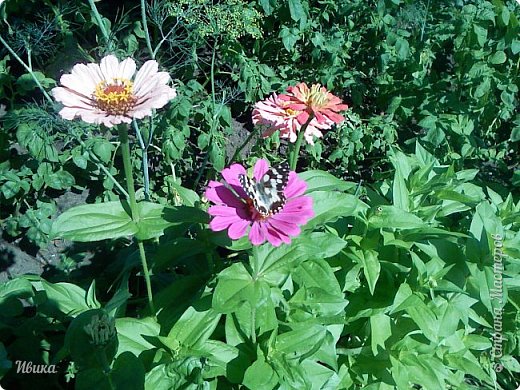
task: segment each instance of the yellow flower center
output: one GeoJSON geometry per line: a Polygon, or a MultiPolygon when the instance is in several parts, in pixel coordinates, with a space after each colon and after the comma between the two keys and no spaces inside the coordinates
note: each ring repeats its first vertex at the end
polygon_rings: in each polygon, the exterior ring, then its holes
{"type": "Polygon", "coordinates": [[[103,110],[110,115],[125,115],[135,105],[137,98],[132,94],[133,87],[133,83],[129,80],[121,78],[113,78],[110,83],[106,81],[102,81],[96,86],[93,99],[94,98],[99,109],[103,110]]]}
{"type": "Polygon", "coordinates": [[[289,116],[295,116],[299,114],[299,111],[294,110],[289,108],[286,108],[285,111],[288,115],[289,116]]]}
{"type": "Polygon", "coordinates": [[[308,92],[307,96],[305,96],[307,104],[312,107],[322,107],[327,105],[329,98],[327,93],[322,91],[320,84],[313,84],[308,92]]]}

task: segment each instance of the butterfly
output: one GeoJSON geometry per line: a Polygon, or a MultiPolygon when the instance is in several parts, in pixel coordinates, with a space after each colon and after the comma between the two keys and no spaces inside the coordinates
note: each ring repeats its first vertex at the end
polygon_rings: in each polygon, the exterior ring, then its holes
{"type": "Polygon", "coordinates": [[[286,198],[284,192],[288,182],[290,169],[288,162],[284,162],[276,166],[271,168],[264,174],[262,178],[258,181],[245,175],[239,175],[239,180],[243,189],[251,200],[256,210],[264,217],[277,213],[283,208],[286,202],[286,198]]]}

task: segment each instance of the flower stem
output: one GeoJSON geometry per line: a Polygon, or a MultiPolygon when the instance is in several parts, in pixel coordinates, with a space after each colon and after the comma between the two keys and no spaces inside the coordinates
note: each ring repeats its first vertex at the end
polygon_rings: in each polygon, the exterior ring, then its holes
{"type": "Polygon", "coordinates": [[[207,148],[208,152],[207,152],[197,176],[193,186],[196,191],[198,184],[202,177],[204,171],[209,160],[212,143],[214,138],[213,135],[216,129],[217,117],[218,117],[216,109],[216,102],[215,79],[215,64],[217,45],[216,41],[213,47],[210,71],[211,88],[212,98],[212,119],[210,125],[210,131],[208,144],[207,148]]]}
{"type": "Polygon", "coordinates": [[[149,180],[148,157],[147,153],[148,145],[144,143],[143,137],[137,124],[137,122],[133,119],[133,126],[141,148],[143,153],[142,160],[143,174],[144,188],[145,200],[149,201],[150,197],[149,180]]]}
{"type": "Polygon", "coordinates": [[[52,104],[54,103],[53,99],[51,97],[43,87],[42,85],[34,73],[31,67],[26,64],[16,53],[0,35],[0,41],[14,58],[24,67],[31,76],[34,81],[38,87],[42,92],[45,98],[52,104]]]}
{"type": "Polygon", "coordinates": [[[128,128],[125,126],[119,126],[119,132],[120,144],[122,153],[124,170],[129,198],[130,207],[131,213],[131,217],[135,222],[139,222],[139,216],[136,199],[134,181],[132,171],[132,165],[131,160],[129,143],[128,136],[128,128]]]}
{"type": "Polygon", "coordinates": [[[290,168],[291,172],[296,170],[299,154],[306,129],[314,117],[314,116],[315,115],[311,114],[308,119],[306,123],[302,126],[298,133],[298,136],[293,148],[290,154],[290,168]]]}
{"type": "Polygon", "coordinates": [[[146,15],[146,4],[145,0],[141,0],[141,15],[144,33],[145,33],[145,37],[147,48],[149,52],[152,59],[155,59],[155,53],[152,47],[148,27],[146,15]]]}
{"type": "MultiPolygon", "coordinates": [[[[132,172],[132,167],[128,135],[128,128],[125,126],[119,126],[119,135],[121,148],[123,159],[124,170],[126,179],[132,220],[137,224],[139,224],[139,211],[136,200],[134,182],[132,172]]],[[[155,317],[156,313],[153,301],[150,276],[149,270],[147,265],[146,254],[144,250],[144,246],[141,240],[137,240],[142,267],[146,285],[149,306],[152,316],[155,317]]]]}
{"type": "Polygon", "coordinates": [[[111,390],[115,389],[114,385],[112,381],[111,373],[111,369],[106,356],[106,352],[105,352],[104,348],[99,348],[99,346],[96,350],[95,354],[97,358],[103,369],[103,372],[106,376],[108,380],[109,386],[111,390]]]}
{"type": "Polygon", "coordinates": [[[94,2],[94,0],[88,0],[89,3],[97,23],[98,24],[108,49],[111,50],[110,38],[105,25],[99,12],[94,2]]]}
{"type": "Polygon", "coordinates": [[[149,270],[147,264],[146,255],[143,242],[140,240],[137,242],[142,263],[144,277],[145,279],[149,306],[152,316],[156,319],[156,313],[153,301],[153,297],[152,293],[150,275],[149,270]]]}
{"type": "Polygon", "coordinates": [[[303,127],[299,130],[298,136],[290,155],[290,170],[294,172],[296,168],[302,141],[304,137],[304,131],[303,127]]]}

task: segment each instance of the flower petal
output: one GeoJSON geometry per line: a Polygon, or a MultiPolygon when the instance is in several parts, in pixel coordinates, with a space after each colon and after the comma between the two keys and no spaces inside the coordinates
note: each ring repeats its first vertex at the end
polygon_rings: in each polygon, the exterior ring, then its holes
{"type": "Polygon", "coordinates": [[[245,235],[246,233],[247,228],[250,226],[251,222],[246,220],[240,220],[242,221],[235,222],[231,224],[228,230],[228,236],[232,239],[238,239],[245,235]]]}
{"type": "Polygon", "coordinates": [[[237,193],[241,198],[246,199],[248,198],[240,183],[239,179],[239,175],[247,175],[246,169],[242,165],[238,164],[233,164],[229,167],[224,169],[221,173],[224,179],[237,193]]]}
{"type": "Polygon", "coordinates": [[[296,173],[292,171],[289,174],[289,179],[286,187],[284,193],[287,199],[300,196],[304,194],[307,188],[307,183],[303,180],[298,177],[296,173]]]}
{"type": "Polygon", "coordinates": [[[232,224],[240,221],[241,220],[237,217],[228,217],[216,216],[210,221],[209,226],[211,230],[216,231],[221,231],[226,229],[232,224]]]}
{"type": "Polygon", "coordinates": [[[240,201],[235,194],[234,194],[227,188],[223,184],[213,181],[211,181],[205,193],[205,197],[209,200],[216,204],[226,205],[237,208],[241,207],[245,207],[243,202],[240,201]]]}
{"type": "Polygon", "coordinates": [[[137,73],[134,82],[133,90],[136,95],[141,95],[144,93],[140,90],[147,87],[148,82],[158,71],[158,63],[154,60],[149,60],[144,63],[137,73]]]}
{"type": "Polygon", "coordinates": [[[136,66],[135,61],[131,58],[126,58],[126,59],[122,61],[119,65],[118,72],[117,70],[118,77],[122,78],[123,79],[130,80],[134,74],[136,70],[136,66]]]}
{"type": "Polygon", "coordinates": [[[104,80],[111,82],[113,79],[118,77],[119,63],[118,59],[113,55],[106,55],[101,61],[99,66],[104,80]]]}
{"type": "Polygon", "coordinates": [[[267,230],[265,226],[262,222],[253,222],[251,229],[249,233],[249,239],[253,245],[259,245],[265,242],[267,230]]]}
{"type": "Polygon", "coordinates": [[[253,173],[254,178],[258,181],[260,181],[269,169],[269,163],[264,159],[258,159],[254,166],[253,173]]]}
{"type": "Polygon", "coordinates": [[[269,224],[279,232],[284,232],[282,233],[288,236],[295,236],[299,235],[301,231],[300,227],[296,224],[291,222],[282,220],[280,219],[270,218],[269,220],[269,224]]]}

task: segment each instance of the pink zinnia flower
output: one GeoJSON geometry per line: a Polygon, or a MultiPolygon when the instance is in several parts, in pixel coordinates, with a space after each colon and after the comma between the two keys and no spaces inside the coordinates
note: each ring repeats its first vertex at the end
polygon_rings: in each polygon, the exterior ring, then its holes
{"type": "MultiPolygon", "coordinates": [[[[263,216],[254,208],[252,200],[247,196],[239,181],[239,175],[247,175],[245,168],[239,164],[233,164],[221,172],[226,184],[211,180],[205,193],[205,197],[215,204],[209,208],[208,213],[213,217],[210,223],[210,228],[214,231],[228,230],[228,236],[233,240],[238,239],[248,233],[249,239],[253,245],[259,245],[267,241],[278,247],[282,242],[289,244],[292,236],[300,235],[300,226],[305,224],[314,214],[312,207],[312,198],[303,195],[308,185],[297,176],[294,171],[290,171],[287,185],[283,191],[286,201],[282,209],[276,213],[263,216]]],[[[253,169],[253,176],[255,180],[260,181],[269,169],[268,161],[259,158],[253,169]]]]}
{"type": "Polygon", "coordinates": [[[287,93],[279,96],[280,99],[287,102],[287,108],[300,112],[297,117],[300,124],[305,124],[308,120],[311,113],[318,123],[330,125],[344,121],[344,117],[337,112],[348,109],[348,105],[342,104],[341,99],[327,91],[327,89],[319,84],[313,84],[310,89],[305,83],[300,83],[295,86],[291,86],[287,88],[287,93]]]}
{"type": "Polygon", "coordinates": [[[133,78],[136,71],[136,65],[133,59],[128,58],[120,62],[114,55],[108,55],[102,59],[99,65],[94,63],[86,64],[76,64],[72,69],[71,73],[63,75],[60,80],[62,87],[53,88],[52,93],[55,99],[61,102],[65,107],[59,112],[62,117],[69,120],[79,117],[85,122],[97,124],[103,124],[108,127],[122,123],[130,123],[133,118],[139,119],[152,114],[152,109],[161,108],[176,96],[176,90],[168,85],[170,78],[167,72],[158,72],[158,63],[153,60],[146,61],[133,78]]]}
{"type": "MultiPolygon", "coordinates": [[[[256,103],[252,114],[253,124],[262,126],[266,129],[262,132],[262,137],[267,137],[279,130],[281,138],[288,138],[290,142],[294,143],[297,139],[297,134],[301,129],[303,124],[299,122],[298,117],[303,113],[289,107],[290,103],[282,99],[275,92],[265,100],[256,103]]],[[[312,145],[314,136],[319,138],[323,135],[320,130],[330,129],[334,122],[326,120],[321,124],[314,117],[305,130],[304,136],[307,142],[312,145]]]]}

